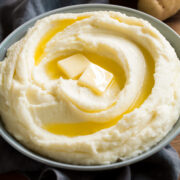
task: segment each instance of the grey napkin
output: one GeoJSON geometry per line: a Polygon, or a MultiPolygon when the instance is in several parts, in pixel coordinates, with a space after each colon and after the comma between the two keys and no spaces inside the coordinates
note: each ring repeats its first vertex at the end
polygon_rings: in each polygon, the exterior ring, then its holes
{"type": "Polygon", "coordinates": [[[120,168],[114,170],[93,172],[79,172],[60,169],[56,169],[45,165],[30,159],[18,152],[9,145],[1,138],[0,141],[0,174],[10,172],[16,171],[24,173],[25,175],[29,177],[33,180],[38,180],[36,179],[43,180],[102,180],[106,179],[117,180],[177,180],[180,172],[180,160],[176,151],[169,145],[164,148],[160,151],[152,156],[142,161],[132,165],[120,168]]]}
{"type": "MultiPolygon", "coordinates": [[[[103,179],[122,180],[177,180],[180,173],[180,160],[175,150],[169,145],[164,148],[160,151],[154,155],[142,161],[132,165],[120,168],[114,170],[95,172],[79,172],[52,168],[40,163],[30,159],[18,152],[9,145],[0,137],[0,174],[10,172],[18,171],[24,174],[33,180],[39,179],[40,180],[95,180],[103,179]]],[[[0,42],[12,31],[20,25],[32,18],[42,13],[53,9],[58,8],[69,5],[87,3],[112,3],[122,5],[135,6],[137,0],[108,0],[43,0],[0,0],[0,42]]]]}

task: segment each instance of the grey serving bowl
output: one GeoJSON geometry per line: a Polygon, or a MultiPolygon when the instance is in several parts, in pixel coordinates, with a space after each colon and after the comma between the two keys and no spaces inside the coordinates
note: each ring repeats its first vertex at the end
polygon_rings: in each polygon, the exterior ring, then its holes
{"type": "MultiPolygon", "coordinates": [[[[21,26],[11,33],[0,45],[0,61],[2,61],[6,53],[6,50],[14,43],[24,36],[28,29],[33,26],[33,25],[37,20],[55,13],[72,13],[92,11],[118,11],[126,14],[129,16],[133,16],[137,17],[142,18],[148,21],[155,27],[164,35],[174,48],[179,58],[180,58],[180,53],[179,49],[180,41],[180,36],[174,31],[165,24],[153,17],[142,12],[132,9],[124,7],[112,5],[98,4],[86,4],[80,5],[70,6],[54,10],[43,14],[32,19],[21,26]]],[[[94,165],[90,166],[76,165],[68,164],[56,161],[43,156],[36,153],[28,149],[20,143],[6,131],[3,124],[0,119],[0,133],[3,138],[7,142],[17,150],[26,156],[39,162],[43,163],[47,165],[52,166],[59,168],[74,170],[88,171],[107,170],[116,168],[121,167],[135,163],[144,159],[152,155],[158,151],[170,142],[174,138],[180,133],[180,118],[177,122],[172,129],[165,138],[164,138],[157,144],[153,147],[147,151],[137,156],[130,159],[115,163],[107,165],[94,165]]]]}

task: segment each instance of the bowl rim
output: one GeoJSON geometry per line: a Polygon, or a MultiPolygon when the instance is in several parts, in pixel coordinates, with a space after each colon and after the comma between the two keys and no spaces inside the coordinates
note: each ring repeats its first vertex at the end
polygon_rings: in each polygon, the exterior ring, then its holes
{"type": "MultiPolygon", "coordinates": [[[[4,126],[1,119],[0,122],[0,134],[6,142],[7,142],[18,151],[24,155],[34,160],[44,164],[58,168],[69,169],[67,170],[86,171],[94,171],[107,170],[114,169],[132,164],[140,161],[152,155],[168,144],[168,143],[180,133],[180,126],[173,132],[174,127],[173,127],[167,135],[159,142],[157,144],[141,154],[126,160],[110,164],[104,165],[77,165],[60,162],[50,159],[49,158],[32,151],[24,146],[8,133],[4,127],[4,126]]],[[[173,30],[170,27],[159,20],[147,14],[134,9],[129,8],[121,6],[105,4],[81,4],[79,5],[74,5],[60,8],[44,13],[33,18],[22,25],[16,29],[11,33],[1,42],[0,47],[0,54],[3,49],[5,53],[8,48],[4,48],[4,46],[12,37],[21,32],[26,32],[28,29],[30,27],[38,20],[52,14],[61,13],[71,13],[71,11],[78,10],[77,12],[106,11],[117,11],[119,12],[124,11],[128,12],[133,13],[148,21],[156,23],[162,26],[176,37],[180,43],[180,36],[173,30]]],[[[180,117],[175,125],[180,121],[180,117]]],[[[130,16],[132,15],[127,15],[130,16]]]]}

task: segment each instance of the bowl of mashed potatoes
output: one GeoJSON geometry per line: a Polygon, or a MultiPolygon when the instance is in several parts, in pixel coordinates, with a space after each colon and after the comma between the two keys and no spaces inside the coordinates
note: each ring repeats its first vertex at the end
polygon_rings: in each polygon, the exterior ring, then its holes
{"type": "Polygon", "coordinates": [[[43,14],[29,21],[10,34],[0,45],[0,108],[1,122],[0,131],[3,138],[16,149],[29,157],[38,161],[52,166],[76,170],[102,170],[120,167],[137,162],[155,153],[171,141],[180,131],[180,121],[178,120],[180,111],[180,66],[178,50],[180,39],[176,33],[162,22],[148,15],[138,11],[123,7],[108,5],[89,4],[66,7],[43,14]]]}

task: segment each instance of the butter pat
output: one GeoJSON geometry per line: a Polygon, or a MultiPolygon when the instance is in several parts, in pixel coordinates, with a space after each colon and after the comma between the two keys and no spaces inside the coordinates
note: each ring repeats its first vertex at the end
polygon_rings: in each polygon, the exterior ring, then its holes
{"type": "Polygon", "coordinates": [[[111,81],[113,77],[113,74],[100,67],[96,65],[91,63],[84,72],[79,79],[78,83],[79,85],[87,87],[94,91],[98,94],[100,95],[104,92],[111,81]]]}
{"type": "Polygon", "coordinates": [[[67,77],[72,79],[77,77],[82,74],[87,67],[89,63],[89,61],[84,55],[80,54],[76,54],[76,55],[71,56],[62,60],[58,61],[58,63],[57,63],[60,70],[63,71],[63,72],[67,77]]]}

